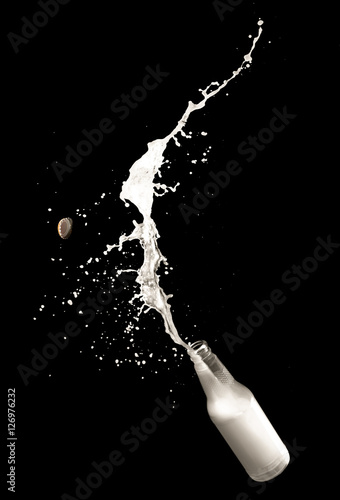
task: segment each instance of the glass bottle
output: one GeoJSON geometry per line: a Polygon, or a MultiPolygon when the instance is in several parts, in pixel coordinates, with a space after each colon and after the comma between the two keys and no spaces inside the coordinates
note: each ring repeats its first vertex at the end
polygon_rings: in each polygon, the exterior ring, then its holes
{"type": "Polygon", "coordinates": [[[249,475],[253,480],[261,482],[270,480],[280,474],[288,465],[290,458],[287,449],[263,411],[250,390],[235,380],[218,358],[211,350],[205,341],[198,341],[189,345],[188,353],[194,363],[195,369],[207,398],[207,407],[209,416],[249,475]]]}

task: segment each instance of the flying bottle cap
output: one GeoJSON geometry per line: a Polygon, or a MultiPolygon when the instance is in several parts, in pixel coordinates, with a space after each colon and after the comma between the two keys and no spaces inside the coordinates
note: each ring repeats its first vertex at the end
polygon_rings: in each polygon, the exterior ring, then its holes
{"type": "Polygon", "coordinates": [[[70,217],[68,217],[60,220],[58,224],[58,232],[59,236],[63,239],[68,239],[72,233],[73,221],[70,217]]]}

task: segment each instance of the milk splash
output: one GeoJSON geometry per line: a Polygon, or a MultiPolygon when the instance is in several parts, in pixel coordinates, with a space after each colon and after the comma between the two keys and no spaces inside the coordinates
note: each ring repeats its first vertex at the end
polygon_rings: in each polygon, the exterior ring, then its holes
{"type": "Polygon", "coordinates": [[[156,175],[161,176],[161,168],[164,158],[163,154],[170,140],[173,139],[179,148],[180,144],[176,136],[179,132],[184,138],[188,137],[183,130],[191,113],[204,107],[208,99],[215,96],[232,80],[237,77],[244,68],[249,68],[252,61],[251,56],[257,42],[261,35],[263,20],[258,20],[258,34],[254,39],[249,53],[245,55],[241,66],[234,72],[230,78],[222,83],[212,82],[203,90],[199,89],[203,97],[201,101],[196,104],[190,101],[184,113],[171,133],[162,139],[157,139],[147,144],[148,149],[146,153],[133,164],[129,171],[129,178],[123,183],[120,197],[128,207],[127,199],[136,206],[143,217],[143,222],[139,224],[133,220],[135,228],[130,235],[122,235],[119,240],[119,244],[107,245],[107,252],[118,246],[121,251],[123,242],[138,239],[144,251],[144,260],[140,270],[129,270],[137,272],[136,282],[140,284],[140,293],[134,296],[131,302],[136,298],[141,298],[143,302],[141,309],[145,306],[155,309],[162,315],[166,331],[175,343],[179,344],[188,349],[189,347],[180,337],[173,321],[170,306],[167,301],[173,295],[166,295],[160,286],[157,271],[162,261],[166,261],[159,248],[157,242],[159,235],[154,221],[151,216],[154,195],[159,196],[164,195],[170,189],[174,192],[178,184],[173,188],[153,181],[156,175]],[[161,194],[155,190],[163,189],[161,194]],[[213,87],[217,87],[213,90],[209,90],[213,87]]]}

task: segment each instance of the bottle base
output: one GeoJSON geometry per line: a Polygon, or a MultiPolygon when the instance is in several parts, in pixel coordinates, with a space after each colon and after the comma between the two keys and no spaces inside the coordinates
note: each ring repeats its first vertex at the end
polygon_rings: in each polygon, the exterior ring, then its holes
{"type": "Polygon", "coordinates": [[[250,473],[247,471],[250,477],[255,481],[260,482],[264,482],[272,479],[281,474],[288,465],[290,460],[290,456],[287,450],[286,453],[260,470],[255,472],[250,473]]]}

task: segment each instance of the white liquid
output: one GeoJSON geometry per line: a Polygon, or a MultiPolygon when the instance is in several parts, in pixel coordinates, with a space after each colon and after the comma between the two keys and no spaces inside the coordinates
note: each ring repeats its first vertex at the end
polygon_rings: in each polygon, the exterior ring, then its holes
{"type": "Polygon", "coordinates": [[[148,148],[147,152],[131,166],[129,178],[123,184],[120,198],[126,203],[127,199],[135,205],[143,216],[143,221],[140,225],[133,221],[135,228],[130,235],[122,235],[119,240],[119,244],[108,245],[105,254],[113,248],[118,247],[120,251],[124,242],[129,240],[138,239],[144,250],[144,261],[142,267],[137,271],[138,275],[136,281],[141,285],[141,292],[132,299],[138,297],[142,299],[143,304],[158,311],[163,317],[166,332],[170,335],[174,342],[184,346],[187,350],[189,346],[180,338],[173,321],[170,306],[166,300],[173,295],[166,295],[159,285],[159,278],[157,274],[157,270],[160,264],[165,258],[160,251],[157,242],[159,235],[155,224],[151,216],[154,194],[160,196],[159,192],[155,191],[155,188],[162,188],[164,194],[170,189],[175,190],[177,185],[172,189],[164,184],[154,183],[154,179],[157,174],[161,176],[161,168],[164,159],[163,154],[169,141],[173,139],[176,145],[181,147],[176,135],[180,132],[183,137],[189,137],[183,130],[191,113],[196,110],[203,108],[208,100],[219,92],[245,68],[249,67],[252,60],[251,54],[262,32],[263,21],[259,20],[258,36],[253,39],[251,50],[245,55],[241,65],[228,80],[224,80],[222,84],[214,81],[203,90],[199,90],[204,98],[196,104],[190,101],[183,115],[171,133],[162,139],[157,139],[147,144],[148,148]],[[218,87],[209,92],[210,87],[218,87]]]}
{"type": "Polygon", "coordinates": [[[209,413],[212,420],[229,445],[251,478],[257,481],[265,481],[269,480],[282,472],[289,462],[289,454],[284,444],[254,397],[252,396],[247,409],[236,416],[227,419],[222,407],[218,412],[216,407],[209,413]]]}

